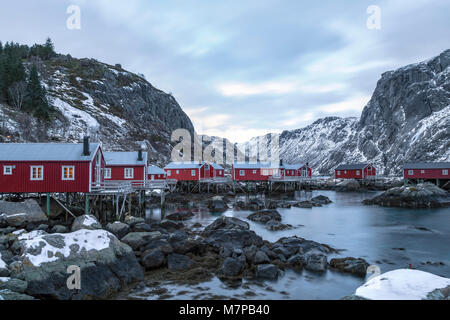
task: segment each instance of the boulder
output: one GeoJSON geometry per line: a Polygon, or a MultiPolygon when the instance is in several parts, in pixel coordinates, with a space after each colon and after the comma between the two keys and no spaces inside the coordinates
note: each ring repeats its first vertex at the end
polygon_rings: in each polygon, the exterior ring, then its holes
{"type": "Polygon", "coordinates": [[[119,291],[129,284],[143,279],[143,271],[130,247],[120,241],[112,234],[104,230],[94,230],[82,229],[75,232],[64,234],[43,234],[36,231],[20,235],[18,239],[21,253],[16,267],[12,270],[14,277],[25,280],[28,284],[25,294],[44,299],[58,299],[62,300],[77,299],[104,299],[119,291]],[[81,290],[70,290],[67,286],[67,280],[70,275],[67,271],[69,266],[76,266],[80,268],[81,280],[81,290]]]}
{"type": "Polygon", "coordinates": [[[77,217],[74,221],[72,225],[71,231],[74,232],[82,229],[93,230],[98,230],[102,228],[101,224],[98,221],[95,216],[91,215],[84,215],[77,217]]]}
{"type": "Polygon", "coordinates": [[[10,289],[3,289],[5,290],[0,290],[0,300],[19,301],[32,300],[36,300],[34,297],[24,294],[9,290],[10,289]]]}
{"type": "Polygon", "coordinates": [[[272,220],[280,222],[282,218],[278,211],[273,209],[268,209],[260,211],[251,214],[247,217],[249,220],[262,223],[266,223],[272,220]]]}
{"type": "Polygon", "coordinates": [[[130,226],[131,227],[132,227],[139,223],[145,223],[145,219],[132,216],[126,216],[124,222],[130,226]]]}
{"type": "Polygon", "coordinates": [[[224,261],[218,272],[218,276],[224,278],[230,278],[239,276],[242,272],[244,270],[245,264],[242,260],[243,259],[238,259],[229,257],[224,260],[224,261]]]}
{"type": "Polygon", "coordinates": [[[357,259],[352,257],[348,257],[346,258],[339,258],[331,259],[330,264],[331,267],[339,270],[343,272],[351,273],[356,275],[364,277],[366,275],[367,269],[370,265],[363,259],[359,258],[357,259]]]}
{"type": "Polygon", "coordinates": [[[221,216],[208,226],[204,229],[203,234],[204,236],[208,236],[218,230],[249,230],[250,226],[248,223],[237,218],[231,217],[221,216]]]}
{"type": "Polygon", "coordinates": [[[217,213],[222,213],[229,209],[227,204],[222,197],[218,196],[216,196],[209,200],[208,199],[207,206],[210,212],[217,213]]]}
{"type": "Polygon", "coordinates": [[[357,180],[353,179],[347,179],[337,184],[335,188],[333,188],[337,191],[344,192],[349,192],[358,191],[361,189],[361,185],[360,184],[357,180]]]}
{"type": "Polygon", "coordinates": [[[156,250],[149,250],[144,252],[142,256],[142,262],[143,266],[147,269],[154,269],[159,268],[163,266],[165,261],[165,256],[163,252],[159,249],[154,249],[156,250]]]}
{"type": "Polygon", "coordinates": [[[0,291],[3,290],[10,290],[19,293],[23,293],[26,291],[28,284],[27,282],[19,279],[13,278],[8,278],[2,277],[4,278],[0,278],[0,291]]]}
{"type": "Polygon", "coordinates": [[[266,253],[263,251],[259,250],[255,253],[253,261],[255,265],[256,264],[266,264],[270,263],[270,260],[266,253]]]}
{"type": "Polygon", "coordinates": [[[301,271],[307,262],[304,256],[300,255],[301,254],[297,254],[292,256],[287,260],[287,266],[297,271],[301,271]]]}
{"type": "Polygon", "coordinates": [[[191,211],[181,211],[177,212],[171,213],[166,216],[166,219],[176,221],[183,221],[191,219],[194,215],[191,211]]]}
{"type": "Polygon", "coordinates": [[[172,231],[182,229],[184,226],[185,225],[181,222],[177,222],[169,220],[162,220],[160,224],[162,228],[167,230],[168,231],[172,231]]]}
{"type": "Polygon", "coordinates": [[[266,223],[266,228],[270,231],[276,231],[292,229],[294,227],[291,225],[287,224],[283,224],[278,221],[274,220],[271,220],[266,223]]]}
{"type": "Polygon", "coordinates": [[[160,239],[162,233],[158,232],[131,232],[121,239],[121,241],[128,245],[135,251],[136,251],[143,246],[144,246],[153,240],[160,239]]]}
{"type": "Polygon", "coordinates": [[[189,269],[192,265],[193,263],[191,259],[187,256],[181,254],[173,253],[168,256],[167,264],[169,270],[180,271],[189,269]]]}
{"type": "Polygon", "coordinates": [[[4,260],[2,258],[2,254],[0,251],[0,277],[8,277],[10,274],[9,268],[8,267],[4,260]]]}
{"type": "Polygon", "coordinates": [[[145,223],[137,223],[132,227],[132,231],[135,232],[148,232],[152,231],[152,227],[149,224],[145,223]]]}
{"type": "Polygon", "coordinates": [[[314,205],[313,204],[311,201],[301,201],[293,204],[294,207],[303,208],[309,208],[309,209],[313,208],[314,205]]]}
{"type": "Polygon", "coordinates": [[[326,270],[327,266],[327,258],[324,254],[316,253],[312,253],[307,255],[305,269],[312,271],[322,272],[326,270]]]}
{"type": "Polygon", "coordinates": [[[0,201],[0,220],[3,220],[6,225],[13,227],[24,227],[28,223],[34,223],[45,222],[48,220],[46,216],[37,202],[33,199],[28,199],[23,202],[14,202],[0,201]]]}
{"type": "Polygon", "coordinates": [[[312,202],[318,203],[322,205],[324,205],[332,203],[332,201],[327,197],[322,195],[318,195],[320,196],[317,196],[311,199],[312,202]]]}
{"type": "Polygon", "coordinates": [[[276,266],[272,264],[261,264],[257,266],[256,271],[256,277],[259,279],[271,280],[275,280],[279,277],[280,271],[277,266],[276,266]]]}
{"type": "Polygon", "coordinates": [[[130,227],[128,224],[116,221],[117,222],[106,224],[108,225],[104,228],[108,231],[114,234],[117,238],[121,239],[129,233],[131,228],[130,227]]]}

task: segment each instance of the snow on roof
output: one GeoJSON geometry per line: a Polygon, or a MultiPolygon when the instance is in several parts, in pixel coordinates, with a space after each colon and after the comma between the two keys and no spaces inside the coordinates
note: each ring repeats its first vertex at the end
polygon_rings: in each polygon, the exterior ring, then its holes
{"type": "Polygon", "coordinates": [[[306,166],[306,164],[295,164],[289,165],[291,164],[287,164],[282,167],[288,170],[297,170],[306,166]]]}
{"type": "Polygon", "coordinates": [[[338,166],[335,170],[354,170],[363,169],[369,165],[368,163],[361,163],[357,164],[343,164],[338,166]]]}
{"type": "Polygon", "coordinates": [[[220,165],[216,163],[211,163],[211,166],[216,170],[224,170],[224,168],[220,165]]]}
{"type": "Polygon", "coordinates": [[[143,152],[143,159],[142,161],[138,161],[138,153],[137,151],[135,152],[104,152],[104,156],[106,163],[106,165],[114,166],[127,165],[146,165],[147,163],[147,156],[148,156],[147,152],[143,152]]]}
{"type": "Polygon", "coordinates": [[[148,166],[148,174],[166,174],[166,172],[162,169],[156,166],[148,166]]]}
{"type": "Polygon", "coordinates": [[[196,169],[201,167],[205,163],[195,162],[172,162],[168,164],[164,169],[191,169],[195,168],[196,169]]]}
{"type": "Polygon", "coordinates": [[[232,166],[236,169],[250,169],[269,168],[276,168],[280,167],[278,165],[274,166],[272,166],[272,163],[268,162],[262,162],[254,163],[256,162],[251,163],[247,162],[235,162],[232,166]]]}
{"type": "Polygon", "coordinates": [[[426,298],[427,294],[437,289],[441,289],[450,286],[450,279],[437,276],[433,274],[418,270],[408,269],[400,269],[388,272],[375,277],[370,280],[365,284],[357,289],[355,295],[368,299],[375,300],[420,300],[426,298]]]}
{"type": "Polygon", "coordinates": [[[404,165],[404,169],[446,169],[450,168],[450,162],[436,162],[434,163],[408,163],[404,165]]]}
{"type": "Polygon", "coordinates": [[[0,143],[0,161],[88,161],[92,160],[99,145],[98,143],[89,143],[90,156],[83,156],[83,144],[53,143],[0,143]]]}

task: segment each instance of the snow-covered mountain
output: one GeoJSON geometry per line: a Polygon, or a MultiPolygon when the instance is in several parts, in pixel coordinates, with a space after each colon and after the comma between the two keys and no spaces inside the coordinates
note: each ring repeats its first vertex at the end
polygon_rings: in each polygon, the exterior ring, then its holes
{"type": "Polygon", "coordinates": [[[170,136],[173,130],[183,127],[193,133],[194,129],[191,121],[178,104],[173,96],[155,88],[141,76],[126,71],[119,65],[111,66],[92,59],[75,59],[68,55],[59,55],[47,61],[35,60],[24,62],[25,66],[28,70],[33,62],[37,65],[42,84],[46,89],[49,103],[55,107],[56,111],[50,122],[42,122],[20,110],[4,104],[0,104],[0,142],[6,140],[16,142],[28,141],[35,142],[53,141],[58,142],[80,142],[87,133],[95,140],[101,141],[106,150],[123,151],[136,150],[140,144],[145,144],[151,161],[160,164],[167,163],[171,150],[170,136]]]}
{"type": "MultiPolygon", "coordinates": [[[[327,174],[331,173],[333,168],[343,163],[369,161],[376,164],[382,174],[391,175],[400,174],[402,165],[410,161],[450,161],[450,50],[446,50],[438,56],[429,60],[384,73],[378,82],[372,98],[364,109],[360,119],[331,117],[318,120],[305,128],[291,131],[284,131],[280,136],[279,153],[286,163],[309,162],[316,173],[327,174]]],[[[259,141],[257,136],[246,143],[252,151],[257,149],[253,146],[259,141]]]]}

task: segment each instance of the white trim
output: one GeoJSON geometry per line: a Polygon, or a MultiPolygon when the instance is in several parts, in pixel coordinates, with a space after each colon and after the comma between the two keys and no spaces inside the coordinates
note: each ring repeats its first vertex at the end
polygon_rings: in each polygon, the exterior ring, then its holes
{"type": "Polygon", "coordinates": [[[3,175],[13,175],[13,166],[3,166],[3,175]],[[7,169],[9,169],[9,172],[7,172],[7,169]]]}
{"type": "Polygon", "coordinates": [[[414,170],[408,170],[408,175],[411,175],[409,176],[414,175],[414,170]]]}
{"type": "Polygon", "coordinates": [[[75,179],[75,166],[62,166],[62,180],[65,181],[74,181],[75,179]],[[71,178],[65,178],[65,169],[67,168],[71,168],[73,169],[72,172],[73,177],[71,178]]]}
{"type": "Polygon", "coordinates": [[[30,166],[30,181],[43,181],[44,179],[44,166],[30,166]],[[41,172],[41,177],[35,178],[33,178],[33,169],[38,169],[38,168],[42,169],[41,172]]]}
{"type": "Polygon", "coordinates": [[[442,174],[444,175],[448,175],[448,169],[444,169],[443,171],[442,169],[442,174]]]}
{"type": "Polygon", "coordinates": [[[111,179],[112,169],[110,168],[105,168],[104,171],[104,179],[111,179]]]}
{"type": "Polygon", "coordinates": [[[191,176],[194,177],[196,176],[196,171],[197,170],[193,169],[191,171],[191,176]]]}
{"type": "Polygon", "coordinates": [[[134,177],[134,168],[124,168],[124,179],[133,179],[134,177]],[[126,174],[129,173],[130,173],[131,172],[131,174],[126,174]],[[130,169],[131,171],[129,171],[130,169]]]}
{"type": "Polygon", "coordinates": [[[240,176],[245,176],[245,170],[240,170],[240,176]]]}

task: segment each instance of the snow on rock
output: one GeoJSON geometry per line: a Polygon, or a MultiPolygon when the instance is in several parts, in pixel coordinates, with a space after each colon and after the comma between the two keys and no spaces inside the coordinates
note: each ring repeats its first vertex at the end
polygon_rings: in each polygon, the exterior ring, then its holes
{"type": "Polygon", "coordinates": [[[418,270],[406,269],[399,269],[382,274],[373,278],[356,290],[356,296],[372,300],[418,300],[425,299],[429,293],[435,290],[444,288],[450,285],[450,279],[437,276],[433,274],[418,270]]]}
{"type": "Polygon", "coordinates": [[[84,215],[77,217],[74,221],[72,225],[72,232],[77,231],[83,229],[87,229],[92,230],[101,229],[101,225],[98,221],[95,216],[91,215],[84,215]]]}
{"type": "Polygon", "coordinates": [[[97,120],[87,112],[81,110],[71,106],[71,105],[64,101],[59,98],[53,98],[52,105],[56,107],[60,112],[70,120],[72,125],[76,127],[86,128],[86,126],[94,131],[98,130],[100,126],[97,120]]]}
{"type": "Polygon", "coordinates": [[[0,269],[6,269],[7,265],[6,264],[2,259],[2,255],[0,251],[0,269]]]}
{"type": "Polygon", "coordinates": [[[59,260],[61,258],[66,258],[71,255],[75,255],[92,250],[99,251],[108,248],[112,234],[103,230],[87,230],[83,229],[78,231],[67,234],[55,234],[49,235],[32,232],[27,235],[22,235],[19,240],[23,249],[22,259],[33,266],[38,267],[43,264],[59,260]]]}

